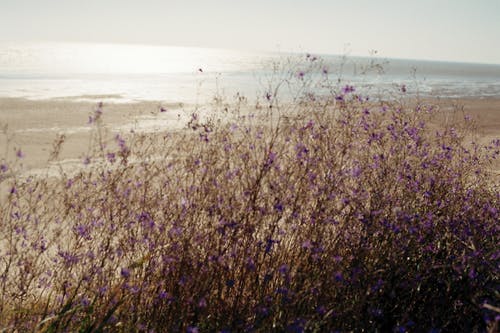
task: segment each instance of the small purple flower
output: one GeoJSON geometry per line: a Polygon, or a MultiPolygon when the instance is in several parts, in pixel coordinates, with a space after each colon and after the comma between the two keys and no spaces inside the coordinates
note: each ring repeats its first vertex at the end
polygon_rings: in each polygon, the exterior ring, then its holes
{"type": "Polygon", "coordinates": [[[305,75],[305,72],[303,71],[299,71],[297,75],[299,79],[303,79],[305,75]]]}
{"type": "Polygon", "coordinates": [[[83,237],[87,237],[88,234],[88,230],[86,226],[82,224],[80,224],[76,226],[75,231],[79,236],[83,237]]]}
{"type": "Polygon", "coordinates": [[[279,242],[275,240],[269,238],[269,239],[266,240],[265,253],[268,254],[272,249],[274,244],[279,242]]]}
{"type": "Polygon", "coordinates": [[[357,178],[361,175],[362,171],[360,167],[359,166],[355,166],[357,167],[354,167],[351,171],[352,176],[356,178],[357,178]]]}
{"type": "Polygon", "coordinates": [[[116,157],[115,153],[109,152],[111,153],[107,153],[106,155],[107,159],[110,163],[114,163],[116,161],[116,157]]]}
{"type": "Polygon", "coordinates": [[[470,269],[468,273],[468,277],[473,280],[477,278],[478,275],[474,268],[470,269]]]}
{"type": "Polygon", "coordinates": [[[25,155],[22,151],[21,149],[18,149],[16,153],[16,155],[18,158],[22,158],[26,156],[25,155]]]}
{"type": "Polygon", "coordinates": [[[268,158],[265,164],[266,167],[268,167],[274,163],[276,159],[276,153],[275,153],[271,151],[270,151],[268,155],[268,158]]]}
{"type": "Polygon", "coordinates": [[[286,275],[288,273],[289,269],[288,265],[284,264],[280,266],[278,270],[281,274],[286,275]]]}
{"type": "Polygon", "coordinates": [[[128,150],[127,145],[126,147],[126,142],[124,138],[118,134],[117,135],[116,133],[115,140],[119,146],[122,151],[123,152],[128,150]]]}
{"type": "Polygon", "coordinates": [[[344,94],[348,94],[354,92],[355,90],[354,86],[350,85],[346,85],[342,90],[343,95],[344,94]]]}
{"type": "Polygon", "coordinates": [[[246,265],[247,267],[250,271],[254,271],[256,268],[255,262],[252,258],[248,257],[246,265]]]}
{"type": "Polygon", "coordinates": [[[70,253],[71,252],[63,251],[59,251],[58,254],[63,260],[65,265],[70,266],[78,263],[79,262],[79,258],[75,255],[70,253]]]}
{"type": "Polygon", "coordinates": [[[199,308],[203,308],[207,307],[207,302],[205,298],[203,297],[199,300],[198,305],[199,308]]]}
{"type": "Polygon", "coordinates": [[[125,267],[121,268],[121,272],[120,273],[123,278],[128,279],[130,276],[130,270],[127,268],[123,268],[125,267]]]}
{"type": "Polygon", "coordinates": [[[190,326],[188,327],[187,328],[187,333],[199,333],[199,331],[198,327],[194,326],[190,326]]]}
{"type": "Polygon", "coordinates": [[[323,306],[318,306],[316,310],[316,312],[320,315],[325,315],[326,313],[327,312],[325,307],[323,306]]]}
{"type": "Polygon", "coordinates": [[[160,112],[165,113],[163,112],[167,112],[167,109],[163,107],[160,107],[160,112]]]}
{"type": "Polygon", "coordinates": [[[8,171],[8,166],[5,164],[0,164],[0,170],[1,172],[5,172],[8,171]]]}
{"type": "Polygon", "coordinates": [[[80,301],[82,302],[80,302],[83,307],[88,307],[90,304],[90,300],[86,297],[85,297],[80,301]]]}
{"type": "Polygon", "coordinates": [[[313,246],[310,240],[307,240],[302,243],[302,247],[306,249],[311,249],[313,246]]]}

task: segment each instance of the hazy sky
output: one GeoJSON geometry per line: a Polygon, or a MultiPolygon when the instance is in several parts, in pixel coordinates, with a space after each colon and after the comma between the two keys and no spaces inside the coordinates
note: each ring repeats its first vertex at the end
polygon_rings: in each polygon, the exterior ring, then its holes
{"type": "Polygon", "coordinates": [[[367,55],[370,50],[377,50],[381,56],[405,58],[500,63],[500,0],[17,0],[0,0],[0,42],[35,41],[71,41],[156,44],[280,51],[295,51],[359,55],[367,55]]]}

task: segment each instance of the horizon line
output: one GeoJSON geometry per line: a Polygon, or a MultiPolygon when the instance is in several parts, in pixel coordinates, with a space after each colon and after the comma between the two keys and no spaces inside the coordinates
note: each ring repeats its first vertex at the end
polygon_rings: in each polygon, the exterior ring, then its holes
{"type": "Polygon", "coordinates": [[[437,58],[416,58],[397,56],[385,55],[381,52],[377,50],[370,50],[369,53],[373,51],[373,55],[362,55],[358,53],[354,53],[348,52],[342,53],[322,51],[317,52],[313,50],[291,50],[293,49],[280,50],[278,45],[277,50],[273,50],[262,48],[225,47],[219,46],[203,46],[157,43],[148,43],[132,41],[128,42],[98,41],[84,41],[80,40],[76,41],[64,40],[20,40],[16,41],[10,40],[0,40],[0,46],[5,45],[65,44],[96,45],[111,45],[132,46],[155,47],[169,47],[193,49],[205,49],[231,51],[280,55],[278,54],[301,55],[310,54],[314,56],[320,56],[348,57],[367,59],[410,61],[431,62],[455,64],[467,64],[493,66],[500,66],[500,62],[497,63],[485,61],[471,60],[461,60],[437,58]]]}

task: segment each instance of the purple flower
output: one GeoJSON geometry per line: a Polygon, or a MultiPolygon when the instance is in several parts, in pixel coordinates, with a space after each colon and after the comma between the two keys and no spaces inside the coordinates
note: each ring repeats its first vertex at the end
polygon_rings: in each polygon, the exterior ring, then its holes
{"type": "Polygon", "coordinates": [[[6,172],[8,170],[8,166],[5,164],[1,164],[0,167],[0,171],[2,172],[6,172]]]}
{"type": "Polygon", "coordinates": [[[121,268],[121,272],[120,273],[123,278],[128,279],[130,276],[130,270],[127,268],[121,268]]]}
{"type": "Polygon", "coordinates": [[[82,224],[80,224],[76,226],[75,231],[79,236],[84,237],[84,238],[88,236],[88,230],[86,226],[82,224]]]}
{"type": "Polygon", "coordinates": [[[114,163],[116,161],[116,157],[115,153],[110,152],[109,154],[108,152],[106,156],[107,158],[110,163],[114,163]]]}
{"type": "Polygon", "coordinates": [[[18,158],[22,158],[26,156],[25,155],[22,151],[21,149],[18,149],[16,153],[16,155],[18,158]]]}
{"type": "Polygon", "coordinates": [[[187,333],[199,333],[199,331],[198,327],[194,326],[190,326],[188,327],[187,328],[187,333]]]}
{"type": "Polygon", "coordinates": [[[269,238],[269,239],[266,240],[265,253],[268,254],[272,249],[274,244],[279,242],[275,240],[269,238]]]}
{"type": "Polygon", "coordinates": [[[325,307],[323,306],[318,306],[316,310],[316,311],[319,315],[323,315],[327,313],[325,312],[327,312],[325,307]]]}
{"type": "Polygon", "coordinates": [[[59,251],[58,254],[63,260],[65,264],[65,265],[70,266],[78,263],[79,260],[77,256],[66,251],[59,251]]]}
{"type": "Polygon", "coordinates": [[[359,166],[355,166],[357,167],[354,167],[351,171],[352,176],[356,178],[360,176],[362,172],[361,168],[359,166]]]}
{"type": "Polygon", "coordinates": [[[165,113],[163,112],[167,112],[167,109],[163,107],[160,107],[160,112],[165,113]]]}
{"type": "Polygon", "coordinates": [[[265,164],[265,167],[269,167],[275,162],[276,158],[276,153],[275,153],[271,151],[270,151],[268,155],[268,158],[265,164]]]}
{"type": "Polygon", "coordinates": [[[289,269],[288,265],[284,264],[280,266],[278,270],[281,274],[286,275],[288,273],[289,269]]]}
{"type": "Polygon", "coordinates": [[[205,298],[203,297],[199,300],[198,305],[198,307],[201,308],[205,308],[207,306],[207,302],[205,298]]]}
{"type": "Polygon", "coordinates": [[[247,265],[247,267],[250,271],[254,271],[256,268],[256,267],[255,263],[253,259],[249,257],[247,260],[246,267],[247,265]]]}
{"type": "Polygon", "coordinates": [[[81,300],[80,304],[84,307],[88,307],[90,304],[90,300],[86,297],[85,297],[81,300]]]}
{"type": "Polygon", "coordinates": [[[115,136],[115,140],[119,146],[122,152],[127,151],[128,149],[126,145],[126,143],[125,139],[118,134],[115,136]]]}
{"type": "Polygon", "coordinates": [[[347,85],[342,89],[342,93],[345,94],[351,93],[355,91],[355,90],[354,86],[350,85],[347,85]]]}
{"type": "Polygon", "coordinates": [[[474,268],[470,269],[468,273],[468,277],[473,280],[477,278],[478,275],[474,268]]]}

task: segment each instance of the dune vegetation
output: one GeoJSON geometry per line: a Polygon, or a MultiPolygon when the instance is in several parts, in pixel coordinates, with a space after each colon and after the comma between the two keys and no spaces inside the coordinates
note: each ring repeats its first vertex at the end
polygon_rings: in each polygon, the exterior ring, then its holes
{"type": "MultiPolygon", "coordinates": [[[[97,105],[91,119],[95,126],[89,155],[82,158],[82,166],[75,172],[60,171],[57,176],[26,176],[15,167],[23,157],[20,149],[16,162],[3,160],[0,172],[0,186],[5,193],[0,208],[0,331],[71,332],[219,332],[254,331],[323,332],[327,331],[478,332],[498,330],[499,316],[499,246],[500,195],[498,180],[491,175],[491,163],[499,155],[500,139],[484,147],[467,141],[474,122],[461,115],[443,123],[438,107],[410,95],[402,85],[393,99],[369,98],[344,81],[331,81],[318,60],[308,55],[304,63],[287,71],[254,103],[239,95],[233,101],[217,95],[208,114],[195,109],[185,130],[147,134],[135,133],[107,134],[102,126],[106,116],[106,105],[97,105]],[[293,98],[281,102],[279,94],[293,86],[293,98]]],[[[56,158],[62,139],[55,146],[53,162],[56,158]]]]}

